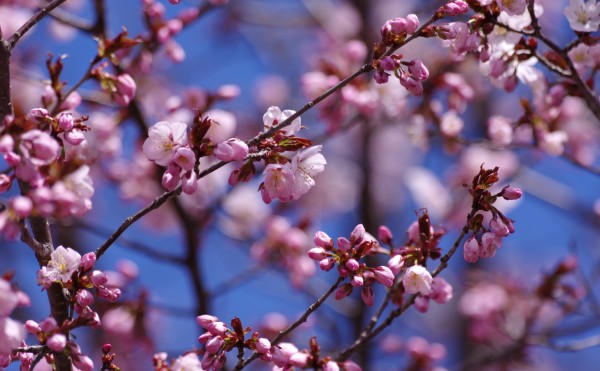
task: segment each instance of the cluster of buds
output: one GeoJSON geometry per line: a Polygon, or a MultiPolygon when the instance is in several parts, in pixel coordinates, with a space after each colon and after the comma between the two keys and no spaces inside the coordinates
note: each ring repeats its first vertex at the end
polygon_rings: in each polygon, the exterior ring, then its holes
{"type": "Polygon", "coordinates": [[[114,75],[103,70],[108,66],[108,63],[106,62],[101,64],[93,70],[91,75],[99,82],[103,90],[108,93],[115,103],[122,107],[127,107],[134,100],[137,89],[137,86],[134,79],[127,73],[121,73],[118,75],[114,75]]]}
{"type": "Polygon", "coordinates": [[[30,216],[39,216],[61,218],[69,216],[81,216],[91,209],[91,198],[94,192],[92,181],[89,175],[89,165],[72,164],[64,160],[62,153],[65,145],[81,145],[85,140],[83,133],[89,129],[84,124],[88,117],[74,118],[72,113],[62,112],[54,117],[44,108],[34,108],[26,115],[18,117],[7,116],[3,121],[0,130],[0,151],[9,168],[0,175],[0,192],[10,191],[15,179],[27,185],[26,193],[11,198],[0,213],[0,230],[6,238],[13,239],[18,236],[22,220],[30,216]]]}
{"type": "Polygon", "coordinates": [[[376,282],[390,288],[394,282],[394,275],[388,266],[369,267],[363,262],[358,262],[371,253],[377,252],[380,244],[370,235],[366,232],[363,225],[359,224],[353,230],[349,239],[340,236],[336,241],[337,247],[335,247],[334,242],[327,234],[321,231],[317,232],[314,237],[315,247],[308,251],[309,257],[319,262],[320,268],[325,271],[330,271],[337,263],[337,269],[340,277],[349,278],[351,282],[345,284],[338,289],[335,295],[336,299],[339,300],[351,294],[354,288],[360,287],[362,300],[368,305],[373,305],[374,299],[372,285],[376,282]]]}
{"type": "Polygon", "coordinates": [[[468,238],[464,244],[464,257],[467,262],[475,263],[479,258],[487,258],[495,256],[496,250],[502,246],[502,239],[515,231],[513,221],[507,217],[493,205],[499,197],[509,200],[516,200],[522,197],[522,191],[518,188],[510,186],[505,186],[499,193],[493,194],[488,190],[498,181],[498,167],[490,170],[484,170],[482,165],[479,173],[475,176],[469,191],[473,198],[473,209],[476,213],[469,220],[469,229],[473,232],[470,238],[468,238]],[[488,225],[484,226],[484,213],[491,215],[488,225]]]}
{"type": "Polygon", "coordinates": [[[442,305],[451,300],[453,293],[452,287],[447,281],[440,277],[433,278],[427,269],[426,264],[428,259],[438,259],[441,255],[441,249],[438,245],[441,238],[445,233],[445,229],[435,228],[431,224],[427,211],[423,210],[416,221],[412,223],[406,231],[407,239],[402,246],[395,248],[393,244],[393,236],[389,228],[383,225],[379,229],[379,240],[390,247],[390,257],[388,261],[388,268],[396,275],[404,271],[402,278],[402,288],[394,298],[394,302],[400,304],[402,292],[417,296],[415,300],[415,308],[423,313],[428,310],[430,299],[442,305]]]}
{"type": "Polygon", "coordinates": [[[224,365],[226,361],[226,353],[237,347],[243,347],[255,351],[262,360],[269,362],[272,360],[272,347],[270,341],[265,338],[260,338],[256,331],[247,341],[244,336],[252,330],[248,327],[244,329],[241,322],[237,317],[231,320],[231,325],[232,329],[228,328],[226,324],[220,321],[214,316],[205,314],[197,317],[197,323],[207,331],[198,338],[200,344],[204,345],[205,351],[201,363],[202,369],[207,370],[211,369],[216,370],[221,369],[224,365]]]}
{"type": "Polygon", "coordinates": [[[357,364],[352,361],[337,362],[328,357],[321,358],[320,351],[320,347],[317,342],[316,337],[312,337],[309,342],[309,349],[299,350],[294,344],[286,342],[273,346],[273,362],[279,369],[286,370],[292,370],[296,367],[303,369],[309,368],[317,370],[330,371],[337,371],[341,370],[352,371],[360,371],[361,369],[357,364]]]}

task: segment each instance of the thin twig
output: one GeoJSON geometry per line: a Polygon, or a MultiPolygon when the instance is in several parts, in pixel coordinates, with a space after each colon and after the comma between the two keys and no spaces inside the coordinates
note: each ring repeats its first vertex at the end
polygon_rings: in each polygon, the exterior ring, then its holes
{"type": "Polygon", "coordinates": [[[46,6],[40,9],[24,24],[7,40],[9,44],[11,49],[15,47],[19,40],[34,26],[40,21],[49,13],[54,9],[59,6],[67,0],[54,0],[46,5],[46,6]]]}

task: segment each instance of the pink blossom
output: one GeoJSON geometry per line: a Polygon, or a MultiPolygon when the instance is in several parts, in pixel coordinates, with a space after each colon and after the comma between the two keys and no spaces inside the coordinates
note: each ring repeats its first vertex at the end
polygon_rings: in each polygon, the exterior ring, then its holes
{"type": "Polygon", "coordinates": [[[85,289],[79,289],[76,295],[76,300],[79,305],[83,307],[90,306],[94,301],[94,297],[91,292],[85,289]]]}
{"type": "Polygon", "coordinates": [[[96,286],[104,285],[107,281],[107,277],[105,273],[99,270],[94,270],[90,276],[92,283],[96,286]]]}
{"type": "Polygon", "coordinates": [[[416,96],[419,96],[423,94],[423,87],[420,81],[417,80],[413,77],[412,76],[405,73],[401,73],[400,75],[400,79],[399,80],[401,85],[408,91],[412,94],[416,96]]]}
{"type": "Polygon", "coordinates": [[[57,352],[61,352],[66,347],[67,341],[66,336],[63,334],[55,334],[48,338],[46,344],[52,351],[57,352]]]}
{"type": "Polygon", "coordinates": [[[73,128],[74,124],[74,120],[72,114],[68,112],[64,112],[59,115],[58,121],[59,125],[59,126],[62,130],[67,131],[71,131],[73,128]]]}
{"type": "Polygon", "coordinates": [[[207,326],[212,323],[218,321],[218,318],[214,316],[206,314],[197,317],[196,320],[197,322],[202,328],[207,329],[207,326]]]}
{"type": "Polygon", "coordinates": [[[246,143],[238,138],[232,138],[228,140],[217,145],[214,151],[214,155],[221,161],[243,161],[248,155],[249,149],[246,143]]]}
{"type": "Polygon", "coordinates": [[[58,329],[58,325],[56,321],[53,317],[48,317],[40,322],[39,324],[41,331],[46,332],[52,332],[58,329]]]}
{"type": "Polygon", "coordinates": [[[393,274],[395,275],[399,273],[404,265],[404,261],[403,257],[399,254],[392,256],[388,261],[387,265],[390,269],[393,274]]]}
{"type": "Polygon", "coordinates": [[[224,340],[221,336],[214,336],[208,340],[205,345],[206,350],[210,353],[215,354],[220,350],[225,341],[224,340]]]}
{"type": "Polygon", "coordinates": [[[482,235],[482,240],[479,253],[479,257],[483,258],[487,258],[495,256],[497,249],[501,247],[502,243],[502,238],[494,233],[491,232],[487,232],[482,235]]]}
{"type": "Polygon", "coordinates": [[[454,137],[458,136],[461,132],[464,126],[464,122],[461,117],[457,115],[455,111],[450,110],[444,113],[440,119],[440,129],[443,134],[448,137],[454,137]]]}
{"type": "Polygon", "coordinates": [[[348,284],[344,284],[344,285],[338,288],[335,293],[335,298],[336,300],[340,300],[346,297],[351,294],[353,289],[352,285],[348,284]]]}
{"type": "Polygon", "coordinates": [[[322,269],[324,271],[328,271],[332,269],[335,263],[335,260],[332,258],[328,258],[321,260],[319,263],[320,269],[322,269]]]}
{"type": "Polygon", "coordinates": [[[390,269],[386,266],[380,266],[373,269],[372,270],[375,276],[375,278],[379,283],[385,285],[383,286],[391,287],[393,283],[394,279],[394,275],[390,269]]]}
{"type": "Polygon", "coordinates": [[[329,361],[325,363],[322,368],[322,371],[340,371],[340,367],[339,366],[336,362],[332,361],[329,361]]]}
{"type": "Polygon", "coordinates": [[[31,213],[33,206],[33,202],[29,197],[23,196],[16,196],[10,200],[9,204],[11,209],[15,214],[18,218],[23,218],[27,217],[31,213]]]}
{"type": "Polygon", "coordinates": [[[159,165],[166,166],[172,161],[175,153],[179,148],[187,144],[187,124],[180,122],[169,122],[164,121],[154,124],[149,130],[148,136],[143,145],[143,152],[149,160],[154,161],[159,165]]]}
{"type": "Polygon", "coordinates": [[[495,145],[501,146],[505,146],[509,145],[512,141],[513,137],[513,129],[508,119],[502,116],[495,115],[489,118],[487,124],[487,131],[490,138],[495,145]]]}
{"type": "Polygon", "coordinates": [[[277,164],[268,164],[263,173],[265,176],[264,189],[270,199],[278,199],[282,201],[289,201],[293,198],[293,194],[295,186],[295,179],[294,174],[288,166],[277,164]]]}
{"type": "Polygon", "coordinates": [[[441,9],[445,14],[446,15],[450,16],[454,16],[465,13],[468,11],[468,5],[465,1],[459,0],[455,0],[453,1],[448,3],[442,6],[441,9]]]}
{"type": "MultiPolygon", "coordinates": [[[[291,110],[287,110],[281,111],[279,107],[275,106],[271,106],[263,116],[263,120],[265,129],[269,129],[281,123],[289,117],[296,113],[295,111],[291,110]]],[[[299,131],[301,127],[301,118],[299,117],[294,119],[291,124],[281,129],[285,134],[289,136],[293,135],[299,131]]]]}
{"type": "Polygon", "coordinates": [[[177,358],[173,363],[170,369],[173,371],[189,371],[202,370],[200,361],[197,354],[191,352],[177,358]]]}
{"type": "Polygon", "coordinates": [[[320,247],[314,247],[308,251],[308,255],[311,259],[315,260],[320,261],[324,259],[329,256],[329,254],[324,248],[320,247]]]}
{"type": "Polygon", "coordinates": [[[87,356],[82,354],[79,354],[72,357],[73,361],[73,365],[79,369],[79,371],[93,371],[94,367],[94,364],[92,360],[87,356]]]}
{"type": "Polygon", "coordinates": [[[17,307],[19,300],[16,292],[12,288],[10,283],[2,278],[0,278],[0,317],[5,317],[10,315],[13,310],[17,307]]]}
{"type": "Polygon", "coordinates": [[[412,60],[408,66],[408,69],[411,75],[417,80],[424,80],[428,79],[429,75],[429,72],[427,68],[420,59],[414,59],[416,60],[412,60]]]}
{"type": "Polygon", "coordinates": [[[69,281],[73,273],[78,269],[81,259],[81,255],[71,248],[66,248],[62,246],[58,246],[51,254],[51,258],[47,265],[48,272],[46,272],[47,276],[50,281],[59,281],[66,283],[69,281]]]}
{"type": "Polygon", "coordinates": [[[283,342],[276,345],[273,345],[271,350],[272,356],[272,360],[275,365],[282,368],[288,364],[290,357],[294,354],[298,353],[297,347],[290,343],[283,342]]]}
{"type": "Polygon", "coordinates": [[[374,295],[372,287],[368,286],[364,286],[362,290],[361,291],[361,298],[365,304],[366,305],[371,307],[374,303],[374,295]]]}
{"type": "Polygon", "coordinates": [[[429,308],[429,298],[424,296],[418,296],[415,300],[414,305],[415,309],[420,312],[423,313],[427,312],[429,308]]]}
{"type": "Polygon", "coordinates": [[[412,34],[416,32],[418,28],[420,23],[418,18],[416,14],[410,14],[406,16],[406,21],[405,30],[408,34],[412,34]]]}
{"type": "Polygon", "coordinates": [[[433,279],[431,275],[424,266],[417,265],[413,265],[407,269],[403,277],[402,281],[406,292],[410,294],[418,294],[427,295],[431,294],[432,290],[431,286],[433,279]]]}
{"type": "Polygon", "coordinates": [[[379,227],[378,232],[378,239],[384,243],[389,245],[391,244],[393,239],[393,235],[389,228],[383,225],[379,227]]]}
{"type": "Polygon", "coordinates": [[[0,174],[0,192],[5,192],[9,189],[10,189],[12,185],[12,181],[11,177],[5,174],[0,174]]]}
{"type": "Polygon", "coordinates": [[[291,169],[293,173],[294,179],[292,195],[293,199],[298,199],[307,192],[311,188],[315,185],[314,177],[323,171],[327,162],[324,157],[320,152],[322,147],[321,145],[317,145],[297,153],[292,160],[291,165],[291,169]]]}
{"type": "Polygon", "coordinates": [[[489,224],[492,231],[493,232],[498,236],[503,237],[508,236],[510,232],[509,231],[508,227],[500,220],[496,217],[491,219],[489,224]]]}
{"type": "Polygon", "coordinates": [[[344,237],[339,237],[337,240],[338,249],[343,252],[345,252],[349,250],[352,246],[351,242],[347,239],[344,237]]]}
{"type": "Polygon", "coordinates": [[[479,256],[480,244],[478,240],[476,239],[474,235],[473,235],[466,241],[465,242],[463,246],[464,252],[464,259],[468,262],[473,263],[477,262],[479,256]]]}
{"type": "Polygon", "coordinates": [[[96,255],[94,252],[90,252],[83,255],[80,263],[83,270],[83,271],[87,271],[91,270],[94,266],[96,261],[96,255]]]}
{"type": "Polygon", "coordinates": [[[301,352],[297,352],[299,353],[292,354],[289,359],[289,363],[294,366],[302,368],[308,367],[308,363],[311,358],[308,354],[301,352]]]}
{"type": "Polygon", "coordinates": [[[196,157],[192,149],[188,147],[179,147],[175,152],[173,156],[173,162],[186,171],[192,171],[196,161],[196,157]]]}
{"type": "Polygon", "coordinates": [[[504,199],[509,200],[514,200],[518,199],[522,197],[522,191],[520,188],[508,186],[503,189],[501,194],[504,199]]]}
{"type": "Polygon", "coordinates": [[[321,247],[326,249],[330,249],[333,248],[333,241],[325,232],[319,231],[315,233],[313,240],[315,244],[317,247],[321,247]]]}
{"type": "Polygon", "coordinates": [[[585,4],[583,0],[571,0],[569,6],[565,8],[564,13],[571,27],[574,31],[585,32],[593,32],[597,31],[600,25],[600,12],[596,0],[588,0],[585,4]]]}
{"type": "Polygon", "coordinates": [[[452,299],[453,295],[453,289],[451,285],[444,279],[440,277],[435,277],[432,282],[432,292],[428,297],[433,300],[439,304],[443,304],[448,302],[452,299]]]}
{"type": "Polygon", "coordinates": [[[20,347],[25,339],[26,335],[25,329],[21,323],[12,319],[8,317],[0,317],[0,355],[10,355],[13,349],[20,347]]]}
{"type": "Polygon", "coordinates": [[[518,16],[522,14],[526,11],[528,2],[525,0],[496,0],[497,3],[500,9],[510,15],[514,16],[518,16]]]}
{"type": "Polygon", "coordinates": [[[113,96],[117,104],[125,107],[129,105],[134,98],[136,93],[137,87],[135,82],[133,78],[128,74],[124,73],[116,77],[114,81],[115,86],[116,90],[113,96]]]}
{"type": "Polygon", "coordinates": [[[60,151],[60,147],[57,141],[48,134],[39,130],[35,129],[23,134],[20,139],[19,147],[21,155],[32,162],[36,166],[42,166],[47,165],[56,160],[60,151]]]}
{"type": "Polygon", "coordinates": [[[189,171],[182,179],[182,191],[186,194],[190,195],[195,193],[198,187],[198,182],[196,173],[193,171],[189,171]]]}
{"type": "Polygon", "coordinates": [[[220,336],[225,335],[228,329],[225,323],[218,321],[214,322],[210,322],[206,327],[206,330],[210,332],[211,334],[216,336],[218,335],[220,336]]]}
{"type": "Polygon", "coordinates": [[[351,283],[352,287],[356,287],[363,286],[364,284],[364,279],[362,276],[358,275],[354,275],[351,280],[350,285],[351,283]]]}
{"type": "Polygon", "coordinates": [[[353,272],[359,269],[359,262],[354,259],[348,259],[345,264],[345,266],[349,271],[353,272]]]}
{"type": "Polygon", "coordinates": [[[255,343],[256,348],[257,352],[261,353],[265,353],[270,352],[271,346],[271,344],[269,340],[265,338],[259,338],[255,343]]]}
{"type": "Polygon", "coordinates": [[[563,154],[564,150],[564,145],[569,139],[568,135],[565,131],[557,130],[552,132],[546,133],[541,133],[538,146],[548,154],[552,156],[559,156],[563,154]]]}

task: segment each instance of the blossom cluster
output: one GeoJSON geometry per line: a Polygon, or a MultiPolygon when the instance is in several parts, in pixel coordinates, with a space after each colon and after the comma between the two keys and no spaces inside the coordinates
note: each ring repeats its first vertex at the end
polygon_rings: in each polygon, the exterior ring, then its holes
{"type": "Polygon", "coordinates": [[[14,239],[19,235],[21,222],[29,216],[37,216],[61,218],[72,216],[82,216],[92,208],[91,198],[94,192],[89,166],[64,157],[63,152],[67,146],[84,146],[86,140],[83,134],[89,128],[83,123],[87,118],[83,117],[75,119],[71,112],[65,111],[53,116],[44,108],[31,109],[28,115],[18,117],[8,116],[3,120],[0,130],[0,152],[10,169],[0,174],[0,192],[8,192],[16,179],[26,187],[20,195],[12,197],[7,203],[7,207],[0,213],[0,230],[5,238],[14,239]]]}
{"type": "Polygon", "coordinates": [[[475,263],[479,258],[489,258],[495,256],[497,249],[502,246],[502,239],[515,231],[513,221],[507,217],[493,205],[499,197],[509,200],[516,200],[522,197],[522,192],[519,188],[508,186],[503,187],[501,191],[496,194],[491,193],[488,188],[498,181],[497,174],[498,169],[486,170],[482,168],[479,173],[474,179],[470,191],[474,198],[476,207],[478,212],[470,219],[470,228],[473,233],[464,243],[464,257],[467,262],[475,263]],[[484,224],[484,219],[487,215],[489,218],[487,228],[484,224]]]}

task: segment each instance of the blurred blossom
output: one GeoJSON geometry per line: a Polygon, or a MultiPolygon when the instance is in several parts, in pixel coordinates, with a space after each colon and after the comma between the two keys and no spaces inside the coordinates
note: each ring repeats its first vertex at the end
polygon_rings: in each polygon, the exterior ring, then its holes
{"type": "Polygon", "coordinates": [[[232,237],[241,239],[249,237],[255,233],[261,226],[270,213],[270,209],[262,200],[259,193],[256,191],[257,185],[250,183],[246,184],[241,184],[235,187],[225,198],[223,202],[223,210],[227,214],[219,218],[220,226],[225,233],[232,237]]]}
{"type": "Polygon", "coordinates": [[[452,199],[445,185],[437,178],[433,172],[423,167],[411,167],[406,170],[404,179],[407,186],[411,192],[416,204],[427,209],[432,218],[437,219],[442,219],[449,211],[452,206],[452,199]]]}
{"type": "Polygon", "coordinates": [[[278,75],[267,75],[259,78],[254,87],[254,97],[259,105],[264,108],[272,106],[279,106],[284,105],[289,98],[290,94],[290,89],[287,81],[282,77],[278,75]]]}

